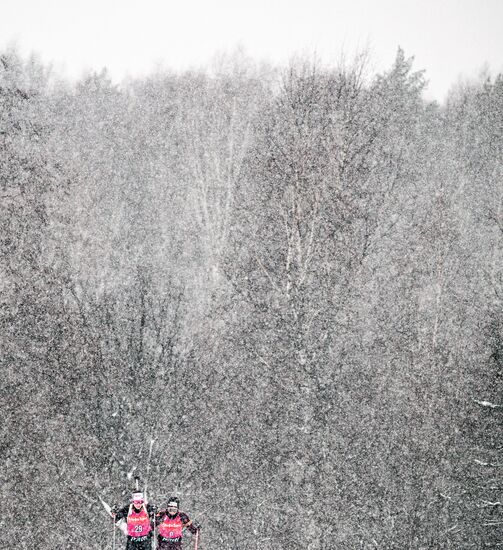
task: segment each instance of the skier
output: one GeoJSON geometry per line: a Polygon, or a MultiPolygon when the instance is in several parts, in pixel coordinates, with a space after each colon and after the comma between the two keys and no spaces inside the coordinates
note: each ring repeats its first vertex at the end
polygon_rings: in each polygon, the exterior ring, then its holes
{"type": "Polygon", "coordinates": [[[135,491],[132,495],[130,504],[123,507],[117,512],[111,512],[115,523],[124,518],[127,523],[127,541],[126,550],[150,550],[153,533],[153,521],[155,517],[155,508],[145,502],[143,493],[139,491],[135,491]]]}
{"type": "Polygon", "coordinates": [[[179,510],[179,498],[173,497],[168,500],[166,508],[160,510],[156,516],[156,525],[158,525],[158,550],[182,550],[183,529],[188,528],[192,534],[197,534],[201,527],[193,523],[186,513],[179,510]]]}

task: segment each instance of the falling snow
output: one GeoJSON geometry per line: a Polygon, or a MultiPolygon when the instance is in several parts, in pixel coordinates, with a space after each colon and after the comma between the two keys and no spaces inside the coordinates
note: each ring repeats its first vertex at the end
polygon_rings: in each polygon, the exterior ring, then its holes
{"type": "Polygon", "coordinates": [[[151,503],[162,507],[170,496],[179,496],[184,510],[202,525],[200,548],[239,550],[493,548],[503,540],[501,469],[503,350],[503,77],[457,84],[443,105],[424,99],[426,76],[401,49],[389,71],[373,75],[363,56],[345,65],[324,67],[297,59],[288,69],[259,65],[239,53],[206,72],[160,73],[115,85],[104,70],[70,85],[33,59],[23,60],[11,49],[0,56],[0,320],[2,328],[1,439],[3,518],[10,549],[112,549],[112,521],[101,503],[124,506],[138,475],[151,503]]]}

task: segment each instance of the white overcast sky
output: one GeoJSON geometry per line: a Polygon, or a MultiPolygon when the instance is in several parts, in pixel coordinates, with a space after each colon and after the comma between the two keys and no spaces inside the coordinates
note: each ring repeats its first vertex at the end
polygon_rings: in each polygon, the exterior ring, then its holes
{"type": "Polygon", "coordinates": [[[35,52],[70,77],[79,77],[84,70],[107,68],[117,82],[127,75],[144,75],[160,64],[167,68],[181,69],[205,64],[217,53],[242,47],[250,57],[284,63],[294,54],[315,52],[324,62],[338,61],[343,50],[349,55],[362,48],[370,47],[374,69],[381,70],[390,66],[399,45],[403,47],[407,56],[415,56],[415,69],[425,69],[429,81],[428,96],[442,101],[449,87],[460,77],[476,77],[485,65],[493,75],[503,71],[503,0],[0,0],[0,49],[14,42],[23,54],[35,52]]]}

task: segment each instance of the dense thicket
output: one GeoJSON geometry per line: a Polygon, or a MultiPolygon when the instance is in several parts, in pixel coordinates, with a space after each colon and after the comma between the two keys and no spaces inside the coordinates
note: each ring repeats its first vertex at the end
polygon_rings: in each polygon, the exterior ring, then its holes
{"type": "Polygon", "coordinates": [[[444,106],[424,101],[424,76],[399,50],[393,67],[383,74],[367,75],[364,59],[337,68],[296,61],[287,69],[256,68],[247,59],[234,59],[206,73],[164,74],[115,86],[104,72],[87,76],[73,87],[57,81],[35,60],[24,61],[12,50],[0,56],[0,321],[2,329],[1,439],[3,518],[18,548],[110,549],[111,525],[97,498],[117,503],[128,497],[134,473],[140,473],[154,502],[161,505],[170,494],[179,494],[186,509],[203,524],[203,547],[266,550],[356,548],[493,548],[502,543],[501,487],[503,351],[503,77],[453,88],[444,106]]]}

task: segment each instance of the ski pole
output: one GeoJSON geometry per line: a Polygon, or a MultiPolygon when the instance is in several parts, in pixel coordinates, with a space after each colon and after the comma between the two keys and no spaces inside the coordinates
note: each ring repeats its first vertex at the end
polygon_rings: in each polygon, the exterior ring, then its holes
{"type": "Polygon", "coordinates": [[[198,550],[199,536],[199,529],[198,529],[195,536],[194,546],[194,550],[198,550]]]}
{"type": "Polygon", "coordinates": [[[154,508],[153,517],[153,550],[156,550],[156,535],[155,531],[156,525],[156,513],[154,508]]]}
{"type": "Polygon", "coordinates": [[[115,532],[116,534],[116,528],[115,517],[113,517],[113,541],[112,550],[115,550],[115,541],[116,537],[115,532]]]}

